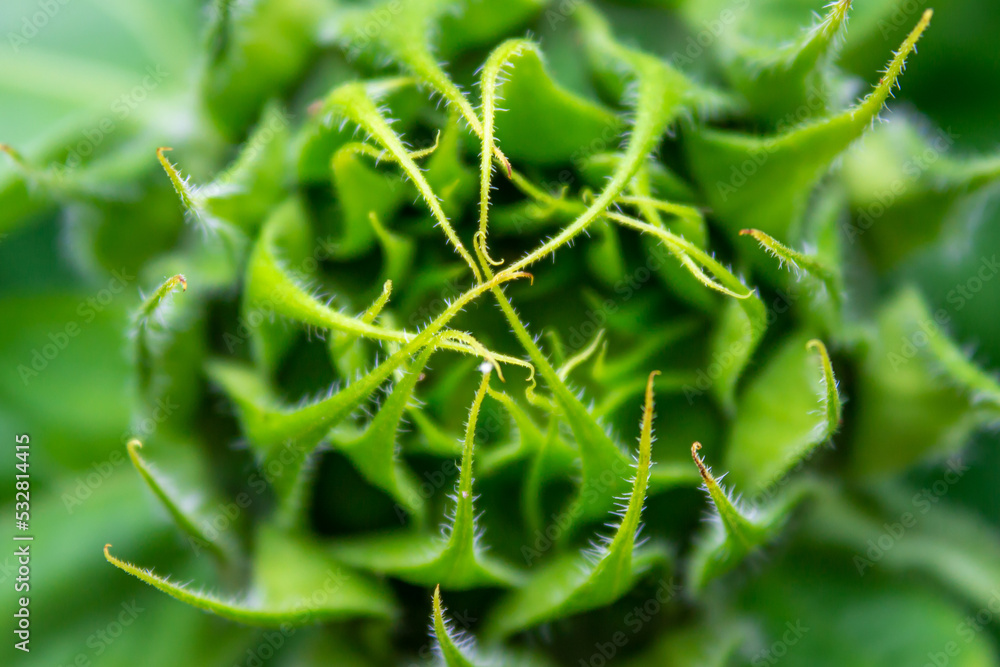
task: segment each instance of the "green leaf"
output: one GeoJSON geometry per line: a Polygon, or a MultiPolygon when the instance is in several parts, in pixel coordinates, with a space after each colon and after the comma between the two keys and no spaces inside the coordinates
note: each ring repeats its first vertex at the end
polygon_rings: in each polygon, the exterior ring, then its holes
{"type": "Polygon", "coordinates": [[[341,233],[335,244],[334,256],[338,259],[345,260],[355,259],[368,251],[374,243],[376,232],[371,220],[391,219],[403,204],[406,192],[401,181],[368,165],[362,147],[369,148],[366,144],[351,143],[343,146],[335,152],[331,161],[334,188],[336,192],[341,214],[341,233]]]}
{"type": "Polygon", "coordinates": [[[831,100],[828,64],[837,42],[843,34],[852,0],[836,0],[828,5],[829,10],[823,18],[796,39],[777,46],[759,43],[752,39],[738,38],[723,43],[732,50],[723,49],[727,62],[726,72],[730,82],[749,102],[748,113],[773,125],[786,126],[824,113],[831,100]]]}
{"type": "Polygon", "coordinates": [[[651,462],[653,407],[653,389],[654,371],[648,379],[639,446],[639,454],[631,492],[613,537],[594,547],[592,553],[568,554],[539,567],[533,577],[498,603],[489,620],[486,632],[488,636],[499,639],[548,621],[573,615],[609,604],[628,592],[649,569],[665,558],[665,554],[657,548],[636,549],[636,541],[642,509],[645,500],[651,462]]]}
{"type": "Polygon", "coordinates": [[[360,83],[348,83],[337,88],[329,94],[323,104],[323,113],[333,113],[359,126],[376,139],[394,158],[414,185],[433,215],[436,225],[440,227],[457,253],[469,266],[477,280],[481,281],[481,274],[475,262],[454,230],[441,204],[440,200],[404,145],[400,136],[395,133],[390,125],[380,113],[370,94],[370,90],[360,83]]]}
{"type": "Polygon", "coordinates": [[[416,384],[422,375],[426,364],[436,348],[427,346],[403,371],[403,376],[394,386],[391,393],[361,435],[350,439],[332,436],[331,441],[334,447],[344,452],[352,461],[364,478],[393,497],[402,508],[422,521],[424,512],[424,501],[418,490],[419,486],[412,472],[397,459],[397,439],[404,412],[412,398],[416,384]]]}
{"type": "Polygon", "coordinates": [[[478,663],[467,655],[471,648],[468,643],[456,639],[445,618],[440,595],[440,585],[435,587],[433,598],[433,634],[437,644],[437,649],[446,667],[473,667],[478,663]]]}
{"type": "Polygon", "coordinates": [[[839,312],[842,302],[842,287],[840,279],[835,269],[827,264],[822,258],[816,255],[800,252],[786,246],[762,231],[753,229],[744,229],[739,232],[741,236],[748,235],[754,238],[767,253],[779,261],[779,267],[787,263],[789,268],[797,275],[804,273],[821,282],[825,292],[823,296],[829,298],[834,305],[835,310],[839,312]]]}
{"type": "Polygon", "coordinates": [[[689,563],[689,578],[692,586],[697,593],[703,591],[709,582],[733,570],[748,556],[774,538],[784,525],[794,507],[803,495],[803,487],[793,487],[786,490],[766,507],[746,506],[721,487],[697,453],[702,446],[696,441],[692,446],[691,453],[704,481],[704,486],[715,510],[710,528],[697,539],[689,563]]]}
{"type": "MultiPolygon", "coordinates": [[[[455,299],[438,319],[440,326],[435,325],[434,333],[428,334],[426,329],[417,334],[384,328],[360,317],[347,315],[326,305],[310,293],[304,283],[279,256],[279,248],[291,245],[293,256],[301,256],[308,243],[308,223],[301,203],[292,198],[277,210],[265,225],[249,259],[243,305],[244,320],[257,323],[259,351],[256,356],[269,369],[276,365],[280,353],[270,350],[287,346],[290,341],[286,334],[279,344],[273,342],[281,323],[269,322],[265,319],[276,315],[296,321],[303,325],[369,339],[406,344],[429,341],[461,308],[489,286],[482,283],[455,299]]],[[[521,360],[487,351],[472,339],[459,339],[457,332],[449,332],[449,336],[439,339],[442,348],[488,357],[504,363],[529,366],[521,360]]],[[[507,272],[493,281],[494,285],[529,275],[517,272],[507,272]]],[[[307,258],[300,263],[303,268],[309,264],[307,258]]]]}
{"type": "Polygon", "coordinates": [[[440,37],[438,47],[442,55],[446,57],[470,48],[489,44],[505,35],[510,34],[544,9],[547,4],[542,0],[510,0],[501,5],[477,0],[462,0],[456,9],[441,16],[439,24],[440,37]]]}
{"type": "Polygon", "coordinates": [[[226,136],[236,138],[256,118],[267,100],[281,96],[313,55],[317,45],[316,25],[329,9],[329,4],[323,0],[305,0],[291,4],[277,0],[261,0],[248,7],[233,8],[228,0],[216,0],[210,32],[210,53],[201,75],[200,88],[204,103],[211,117],[226,136]]]}
{"type": "Polygon", "coordinates": [[[269,104],[264,109],[254,129],[231,163],[219,172],[205,188],[206,206],[213,216],[231,222],[239,228],[249,233],[256,231],[268,211],[278,204],[281,199],[285,183],[285,155],[290,139],[290,114],[276,104],[269,104]]]}
{"type": "Polygon", "coordinates": [[[1000,394],[995,380],[982,372],[959,351],[942,330],[952,316],[944,309],[931,313],[917,291],[906,290],[884,305],[877,319],[877,328],[861,354],[856,393],[858,407],[854,427],[851,465],[856,473],[867,476],[891,474],[926,458],[946,456],[963,446],[972,429],[994,420],[1000,394]]]}
{"type": "MultiPolygon", "coordinates": [[[[516,52],[504,58],[502,80],[493,92],[482,87],[484,101],[493,93],[502,99],[503,109],[496,117],[496,137],[507,158],[533,164],[559,164],[594,151],[594,146],[605,149],[618,147],[609,144],[608,137],[619,137],[625,122],[608,110],[563,89],[547,73],[538,46],[523,40],[513,40],[516,44],[516,52]]],[[[509,42],[498,47],[498,51],[508,47],[509,42]]],[[[484,78],[488,70],[484,68],[484,78]]]]}
{"type": "Polygon", "coordinates": [[[355,573],[327,556],[315,545],[304,539],[266,527],[259,534],[252,585],[243,595],[227,599],[210,593],[191,590],[189,585],[179,584],[148,569],[144,569],[111,555],[109,544],[104,547],[105,557],[111,564],[184,603],[234,621],[251,625],[278,626],[282,624],[301,625],[317,622],[355,618],[390,618],[394,612],[392,598],[385,588],[355,573]]]}
{"type": "Polygon", "coordinates": [[[767,313],[756,291],[749,288],[728,269],[709,254],[689,241],[664,229],[624,215],[608,213],[607,218],[656,238],[679,260],[684,268],[702,285],[733,299],[727,305],[721,316],[712,340],[713,359],[726,359],[728,363],[720,363],[720,371],[711,388],[724,407],[731,411],[734,406],[736,384],[758,345],[767,327],[767,313]],[[703,267],[711,271],[715,280],[704,272],[703,267]]]}
{"type": "MultiPolygon", "coordinates": [[[[950,503],[937,494],[941,483],[919,489],[892,482],[879,485],[858,500],[825,486],[819,501],[811,506],[804,524],[808,538],[822,544],[834,545],[846,549],[857,574],[866,580],[887,573],[909,574],[913,572],[937,581],[979,608],[987,608],[1000,583],[1000,543],[991,528],[979,519],[962,512],[956,504],[950,503]]],[[[934,470],[935,482],[944,483],[949,490],[968,472],[971,463],[956,455],[934,470]]]]}
{"type": "Polygon", "coordinates": [[[138,371],[138,387],[143,397],[151,397],[153,388],[154,376],[159,365],[162,372],[162,358],[158,364],[156,359],[162,355],[164,345],[162,340],[170,306],[170,296],[178,287],[187,292],[187,281],[183,275],[178,274],[163,282],[150,296],[145,299],[135,313],[130,333],[135,339],[135,361],[138,371]]]}
{"type": "Polygon", "coordinates": [[[875,89],[854,107],[825,119],[817,120],[769,137],[712,129],[692,128],[686,134],[685,149],[692,171],[716,217],[734,236],[742,228],[758,229],[779,240],[789,242],[799,238],[802,215],[813,188],[837,156],[864,132],[881,110],[917,41],[929,23],[932,12],[928,9],[895,55],[875,89]]]}
{"type": "Polygon", "coordinates": [[[842,225],[847,241],[852,244],[862,243],[879,270],[892,269],[915,251],[935,242],[952,229],[949,223],[956,203],[996,181],[1000,176],[1000,159],[995,155],[962,155],[954,150],[957,137],[951,130],[928,130],[917,120],[904,115],[894,115],[892,121],[880,125],[860,143],[845,154],[842,180],[846,185],[854,215],[851,221],[842,225]]]}
{"type": "Polygon", "coordinates": [[[885,664],[922,665],[940,662],[959,667],[985,667],[995,662],[994,648],[986,633],[975,631],[969,609],[959,606],[919,578],[859,577],[847,558],[837,558],[818,550],[799,549],[791,552],[754,580],[740,597],[742,608],[759,621],[761,634],[754,648],[747,651],[746,660],[766,661],[782,651],[781,664],[793,667],[830,667],[853,664],[881,665],[885,664]],[[773,650],[781,644],[786,650],[773,650]]]}
{"type": "Polygon", "coordinates": [[[739,399],[727,449],[726,465],[741,487],[752,493],[780,482],[801,461],[812,456],[816,447],[830,439],[839,426],[841,415],[841,403],[831,364],[824,345],[819,340],[809,340],[807,335],[798,333],[790,336],[764,368],[749,384],[739,399]],[[818,352],[821,361],[818,365],[812,351],[818,352]]]}
{"type": "Polygon", "coordinates": [[[445,538],[419,533],[393,533],[338,543],[330,548],[332,553],[344,562],[380,573],[387,573],[412,583],[427,585],[440,582],[453,589],[463,590],[484,586],[509,586],[520,580],[520,574],[505,564],[491,557],[482,547],[473,504],[473,455],[476,424],[482,402],[486,395],[491,372],[485,370],[470,411],[466,429],[459,480],[454,498],[455,510],[445,538]]]}
{"type": "Polygon", "coordinates": [[[231,561],[238,553],[229,533],[212,529],[210,522],[212,518],[210,510],[219,506],[215,494],[207,488],[212,482],[204,461],[199,460],[199,454],[188,444],[155,448],[160,453],[155,464],[140,454],[143,444],[134,438],[127,444],[128,454],[134,466],[152,492],[162,504],[179,528],[192,539],[192,547],[207,549],[224,562],[231,561]]]}

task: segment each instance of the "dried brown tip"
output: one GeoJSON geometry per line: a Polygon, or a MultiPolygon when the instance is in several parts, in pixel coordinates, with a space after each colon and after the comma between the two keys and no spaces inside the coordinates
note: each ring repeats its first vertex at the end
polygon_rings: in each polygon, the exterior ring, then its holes
{"type": "Polygon", "coordinates": [[[713,478],[704,464],[702,459],[699,455],[698,452],[702,447],[700,443],[696,441],[692,444],[691,451],[692,457],[697,466],[702,477],[707,482],[713,478]]]}

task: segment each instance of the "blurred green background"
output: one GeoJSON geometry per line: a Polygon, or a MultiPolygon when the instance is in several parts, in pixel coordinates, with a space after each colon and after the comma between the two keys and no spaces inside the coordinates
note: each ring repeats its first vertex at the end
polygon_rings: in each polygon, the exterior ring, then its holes
{"type": "MultiPolygon", "coordinates": [[[[263,631],[237,626],[178,603],[107,565],[100,550],[107,541],[139,563],[154,560],[181,578],[198,578],[172,525],[152,500],[123,452],[131,411],[126,331],[128,314],[140,300],[132,266],[118,278],[87,264],[92,260],[74,249],[80,234],[94,233],[81,210],[42,208],[14,228],[12,211],[0,211],[0,433],[5,440],[0,477],[4,541],[10,545],[15,433],[31,435],[33,556],[32,565],[33,653],[26,659],[12,651],[9,631],[0,648],[0,664],[61,665],[243,665],[251,653],[270,641],[263,631]],[[78,324],[80,333],[28,381],[19,369],[50,343],[58,346],[67,324],[78,324]],[[107,301],[87,302],[106,293],[107,301]]],[[[30,154],[54,143],[109,145],[121,140],[117,128],[134,122],[155,133],[159,146],[191,138],[190,99],[209,8],[191,0],[5,0],[0,5],[0,140],[30,154]]],[[[909,67],[892,108],[914,108],[957,136],[955,150],[988,153],[1000,148],[1000,8],[995,0],[952,0],[940,6],[919,50],[932,54],[909,67]]],[[[966,280],[982,256],[1000,252],[1000,193],[993,187],[967,200],[954,212],[948,240],[909,259],[873,286],[910,279],[920,286],[934,307],[947,307],[947,294],[966,280]]],[[[890,28],[867,17],[880,2],[856,2],[840,64],[868,82],[912,25],[910,18],[890,28]]],[[[1000,280],[988,281],[970,306],[954,312],[953,337],[976,348],[975,358],[986,368],[1000,368],[1000,280]]],[[[629,5],[606,5],[607,11],[652,49],[666,52],[718,12],[718,3],[669,3],[684,10],[664,10],[662,24],[635,24],[629,5]]],[[[976,469],[961,481],[951,497],[1000,527],[1000,462],[994,433],[972,445],[976,469]]],[[[753,10],[772,13],[793,31],[824,3],[805,0],[757,0],[753,10]]],[[[0,586],[5,629],[13,609],[13,548],[0,548],[0,586]]],[[[161,210],[143,211],[166,236],[182,215],[174,200],[167,197],[161,210]]],[[[157,241],[129,237],[135,211],[123,210],[120,219],[96,232],[120,238],[123,244],[157,241]]],[[[306,664],[312,645],[275,657],[269,664],[306,664]]],[[[14,172],[12,162],[0,154],[0,181],[14,172]]],[[[151,154],[145,166],[160,179],[151,154]]],[[[894,2],[923,8],[934,3],[894,2]]]]}

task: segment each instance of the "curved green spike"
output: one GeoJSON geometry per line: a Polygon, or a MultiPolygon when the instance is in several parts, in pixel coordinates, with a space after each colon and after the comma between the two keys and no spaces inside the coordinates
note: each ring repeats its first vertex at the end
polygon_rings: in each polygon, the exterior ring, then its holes
{"type": "Polygon", "coordinates": [[[476,667],[476,663],[466,655],[466,651],[458,646],[448,627],[441,601],[440,590],[440,585],[436,585],[433,597],[433,634],[442,659],[446,667],[476,667]]]}
{"type": "Polygon", "coordinates": [[[733,570],[751,553],[771,540],[784,525],[794,508],[806,494],[808,487],[801,485],[790,487],[765,508],[754,507],[752,512],[743,508],[724,491],[698,454],[701,447],[700,443],[694,442],[691,449],[692,457],[703,479],[705,488],[719,519],[696,542],[689,561],[689,579],[695,591],[700,592],[712,580],[733,570]]]}
{"type": "Polygon", "coordinates": [[[332,554],[349,564],[376,572],[390,574],[411,583],[426,585],[440,582],[453,589],[462,590],[484,586],[512,586],[521,580],[521,574],[479,548],[474,507],[473,484],[473,456],[476,425],[482,402],[486,395],[491,372],[487,371],[483,376],[469,412],[458,483],[456,487],[455,508],[447,539],[421,532],[394,533],[342,542],[330,547],[332,554]]]}
{"type": "Polygon", "coordinates": [[[823,343],[816,339],[810,340],[807,332],[798,331],[792,333],[772,357],[763,364],[759,374],[749,381],[738,401],[736,414],[730,433],[725,464],[736,483],[749,494],[772,490],[785,482],[788,475],[816,453],[820,445],[829,442],[840,425],[842,405],[829,356],[823,343]]]}
{"type": "Polygon", "coordinates": [[[568,554],[539,567],[530,580],[500,601],[488,620],[486,635],[497,640],[545,622],[569,616],[610,604],[628,592],[649,569],[666,558],[666,553],[656,548],[636,550],[635,540],[648,485],[651,460],[653,409],[653,381],[658,372],[654,371],[648,378],[635,476],[622,519],[608,545],[597,547],[591,555],[576,553],[568,554]]]}
{"type": "Polygon", "coordinates": [[[136,362],[139,379],[139,389],[144,396],[148,394],[151,387],[154,370],[154,352],[150,338],[150,320],[161,317],[168,303],[168,298],[178,287],[187,292],[187,281],[183,275],[178,274],[163,282],[150,296],[146,298],[136,311],[133,317],[130,334],[135,337],[136,342],[135,346],[136,362]]]}
{"type": "Polygon", "coordinates": [[[303,539],[267,527],[259,534],[251,587],[241,596],[228,599],[207,592],[191,590],[187,585],[174,582],[150,569],[145,569],[111,555],[109,543],[103,548],[107,562],[186,604],[234,621],[251,625],[276,627],[285,624],[298,625],[355,618],[391,618],[395,612],[394,603],[386,587],[352,571],[324,554],[314,545],[303,539]]]}
{"type": "Polygon", "coordinates": [[[749,113],[772,124],[787,125],[800,121],[806,113],[810,118],[825,113],[830,99],[828,61],[846,24],[852,0],[835,0],[824,17],[795,40],[779,46],[762,45],[747,39],[735,39],[733,52],[728,58],[726,71],[730,82],[749,102],[749,113]]]}
{"type": "Polygon", "coordinates": [[[748,235],[754,238],[760,245],[765,250],[782,264],[787,262],[790,268],[796,271],[802,270],[822,282],[835,308],[839,312],[843,299],[841,282],[838,273],[820,257],[803,253],[790,248],[764,232],[754,229],[744,229],[739,232],[740,236],[748,235]]]}
{"type": "MultiPolygon", "coordinates": [[[[196,502],[207,495],[203,490],[199,495],[191,494],[186,499],[177,484],[191,483],[189,479],[177,480],[168,476],[155,465],[146,460],[138,451],[144,447],[138,439],[132,439],[127,444],[128,454],[134,466],[149,488],[165,508],[179,528],[194,540],[193,545],[206,548],[222,562],[231,562],[236,555],[236,548],[229,533],[204,529],[209,524],[204,512],[205,501],[196,502]]],[[[207,482],[209,475],[202,475],[207,482]]]]}
{"type": "Polygon", "coordinates": [[[422,524],[424,512],[424,501],[418,490],[419,485],[414,475],[396,456],[397,438],[404,412],[412,398],[414,389],[435,349],[429,346],[422,351],[406,368],[402,376],[363,433],[356,438],[348,440],[332,437],[331,441],[334,447],[344,452],[367,481],[388,493],[408,513],[415,516],[422,524]]]}
{"type": "Polygon", "coordinates": [[[903,69],[905,62],[929,23],[932,13],[928,9],[891,60],[883,76],[872,92],[854,107],[825,119],[816,120],[773,136],[765,137],[721,130],[690,128],[685,146],[689,164],[715,215],[734,236],[743,228],[758,229],[784,242],[797,240],[805,206],[814,187],[836,157],[864,132],[881,110],[903,69]]]}

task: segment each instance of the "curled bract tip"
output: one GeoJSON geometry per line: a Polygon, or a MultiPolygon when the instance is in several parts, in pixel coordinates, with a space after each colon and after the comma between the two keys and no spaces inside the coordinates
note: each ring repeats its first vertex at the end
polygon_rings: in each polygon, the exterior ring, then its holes
{"type": "Polygon", "coordinates": [[[109,550],[112,546],[112,544],[108,543],[106,545],[105,543],[103,550],[106,557],[106,558],[110,559],[111,557],[109,550]]]}
{"type": "Polygon", "coordinates": [[[654,384],[654,378],[659,375],[661,375],[661,371],[657,370],[652,370],[648,376],[646,392],[647,396],[647,402],[651,400],[652,393],[654,384]]]}
{"type": "Polygon", "coordinates": [[[171,147],[158,147],[156,151],[159,157],[163,158],[163,153],[168,151],[172,151],[174,149],[171,147]]]}
{"type": "Polygon", "coordinates": [[[700,474],[707,483],[714,480],[711,474],[704,464],[703,460],[698,453],[702,446],[700,442],[695,441],[692,445],[691,450],[692,457],[699,470],[700,474]]]}
{"type": "Polygon", "coordinates": [[[142,448],[144,444],[140,440],[136,438],[131,438],[127,443],[127,448],[131,450],[142,448]]]}

